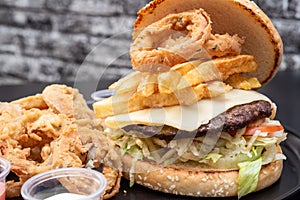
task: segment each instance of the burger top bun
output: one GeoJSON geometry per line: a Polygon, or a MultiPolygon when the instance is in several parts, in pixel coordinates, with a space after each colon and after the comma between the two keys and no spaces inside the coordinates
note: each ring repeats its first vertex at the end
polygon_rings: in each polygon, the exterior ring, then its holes
{"type": "Polygon", "coordinates": [[[258,70],[249,74],[258,78],[262,85],[270,81],[276,73],[282,60],[283,48],[282,40],[279,34],[269,18],[267,16],[255,3],[248,0],[168,0],[153,0],[138,12],[138,16],[134,25],[133,39],[135,39],[143,28],[157,21],[171,13],[177,13],[194,9],[202,8],[210,15],[212,22],[212,32],[222,34],[228,33],[231,34],[237,34],[241,37],[245,37],[245,41],[242,47],[242,54],[248,54],[252,55],[256,58],[258,65],[258,70]]]}

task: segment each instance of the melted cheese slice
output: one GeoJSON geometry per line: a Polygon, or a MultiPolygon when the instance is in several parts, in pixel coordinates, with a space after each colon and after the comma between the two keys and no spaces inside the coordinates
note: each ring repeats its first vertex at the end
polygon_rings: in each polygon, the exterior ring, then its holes
{"type": "Polygon", "coordinates": [[[188,106],[180,106],[182,105],[159,108],[153,108],[141,110],[125,114],[122,114],[106,118],[105,122],[106,126],[115,129],[121,128],[125,126],[134,124],[155,125],[166,125],[182,130],[191,131],[195,130],[202,125],[207,123],[213,118],[231,108],[238,105],[249,103],[259,100],[264,100],[270,102],[273,107],[273,115],[275,115],[276,110],[276,106],[272,103],[270,99],[263,95],[257,92],[253,91],[249,91],[234,89],[229,92],[211,99],[204,99],[192,105],[188,106]]]}

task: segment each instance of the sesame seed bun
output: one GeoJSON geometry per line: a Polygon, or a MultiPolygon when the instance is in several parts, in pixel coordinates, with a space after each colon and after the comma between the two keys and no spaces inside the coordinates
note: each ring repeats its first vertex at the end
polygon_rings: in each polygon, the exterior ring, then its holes
{"type": "MultiPolygon", "coordinates": [[[[238,186],[237,180],[239,171],[236,169],[205,169],[187,165],[177,166],[172,165],[168,166],[156,164],[157,163],[138,160],[135,164],[135,170],[134,179],[136,183],[157,191],[179,195],[193,196],[198,197],[224,197],[237,196],[238,186]]],[[[271,185],[278,180],[281,174],[283,166],[283,160],[278,160],[262,166],[259,176],[256,192],[271,185]]],[[[129,179],[129,172],[133,163],[133,159],[129,154],[125,154],[122,159],[123,163],[124,177],[129,179]]],[[[278,149],[281,153],[281,149],[278,145],[278,149]]]]}
{"type": "Polygon", "coordinates": [[[202,8],[208,13],[212,21],[212,33],[224,34],[226,33],[233,34],[237,34],[241,37],[246,37],[245,41],[242,47],[242,54],[246,54],[253,55],[256,59],[258,63],[258,70],[248,74],[251,76],[257,77],[262,85],[270,81],[276,73],[282,60],[283,48],[282,41],[279,34],[269,18],[266,15],[254,2],[247,0],[165,0],[154,0],[148,4],[138,12],[138,16],[134,25],[133,39],[135,39],[142,29],[171,13],[177,13],[193,9],[202,8]]]}

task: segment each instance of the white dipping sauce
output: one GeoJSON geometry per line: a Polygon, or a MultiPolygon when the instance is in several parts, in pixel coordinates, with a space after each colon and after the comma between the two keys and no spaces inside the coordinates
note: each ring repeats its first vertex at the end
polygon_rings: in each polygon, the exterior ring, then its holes
{"type": "Polygon", "coordinates": [[[47,198],[44,200],[81,200],[86,199],[85,197],[87,196],[71,193],[60,193],[62,194],[58,194],[47,198]]]}

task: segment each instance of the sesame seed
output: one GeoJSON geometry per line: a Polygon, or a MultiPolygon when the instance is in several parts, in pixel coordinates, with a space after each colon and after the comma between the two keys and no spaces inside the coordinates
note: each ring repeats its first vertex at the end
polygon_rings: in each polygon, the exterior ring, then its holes
{"type": "Polygon", "coordinates": [[[173,182],[174,182],[174,177],[173,177],[169,175],[166,177],[173,182]]]}
{"type": "Polygon", "coordinates": [[[179,192],[180,195],[184,195],[184,193],[183,192],[179,192]]]}
{"type": "Polygon", "coordinates": [[[160,174],[163,174],[163,170],[161,168],[160,170],[160,174]]]}
{"type": "Polygon", "coordinates": [[[177,181],[179,181],[179,178],[176,174],[175,179],[177,181]]]}
{"type": "Polygon", "coordinates": [[[225,195],[228,196],[229,194],[228,190],[225,195]]]}
{"type": "Polygon", "coordinates": [[[152,185],[149,183],[144,183],[145,186],[148,187],[152,188],[152,185]]]}
{"type": "Polygon", "coordinates": [[[141,180],[142,180],[142,179],[141,175],[138,175],[138,179],[141,180]]]}
{"type": "Polygon", "coordinates": [[[143,180],[146,181],[147,179],[146,175],[143,180]]]}
{"type": "Polygon", "coordinates": [[[156,184],[160,187],[161,187],[161,184],[159,183],[156,184]]]}
{"type": "Polygon", "coordinates": [[[267,173],[264,169],[262,172],[265,176],[267,173]]]}
{"type": "Polygon", "coordinates": [[[207,180],[205,177],[201,179],[203,181],[201,182],[206,182],[207,180]]]}
{"type": "Polygon", "coordinates": [[[216,189],[218,188],[218,184],[216,182],[214,185],[215,190],[216,189]]]}
{"type": "Polygon", "coordinates": [[[213,188],[211,192],[213,194],[215,194],[215,190],[213,188]]]}
{"type": "Polygon", "coordinates": [[[224,192],[223,188],[220,188],[218,191],[219,194],[223,194],[224,192]]]}
{"type": "Polygon", "coordinates": [[[169,189],[170,190],[174,190],[176,187],[176,185],[171,185],[169,189]]]}
{"type": "Polygon", "coordinates": [[[195,194],[199,196],[201,195],[201,192],[199,191],[195,194]]]}
{"type": "Polygon", "coordinates": [[[167,193],[168,193],[170,192],[166,189],[163,190],[167,193]]]}
{"type": "Polygon", "coordinates": [[[226,190],[230,187],[229,186],[228,184],[225,184],[224,187],[226,190]]]}
{"type": "Polygon", "coordinates": [[[149,174],[150,172],[150,170],[147,170],[146,173],[149,174]]]}

